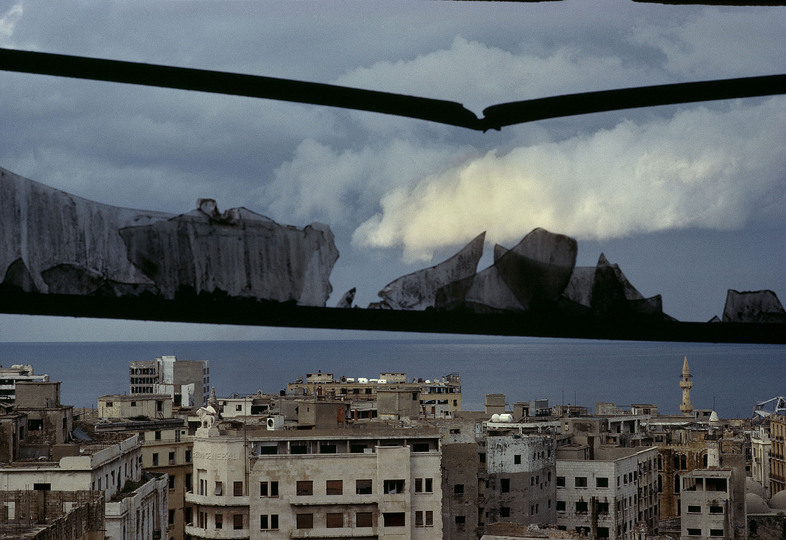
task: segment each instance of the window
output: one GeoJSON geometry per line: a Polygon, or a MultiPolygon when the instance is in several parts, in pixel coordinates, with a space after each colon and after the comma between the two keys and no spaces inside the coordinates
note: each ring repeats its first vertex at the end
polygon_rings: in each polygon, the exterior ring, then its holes
{"type": "Polygon", "coordinates": [[[155,440],[161,440],[161,432],[160,430],[156,430],[155,433],[155,437],[154,435],[155,440]]]}
{"type": "Polygon", "coordinates": [[[356,512],[356,527],[373,527],[373,516],[372,512],[356,512]]]}
{"type": "Polygon", "coordinates": [[[241,481],[235,481],[233,484],[233,495],[236,496],[242,496],[243,494],[243,482],[241,481]]]}
{"type": "Polygon", "coordinates": [[[597,527],[596,532],[596,538],[600,539],[605,538],[609,538],[609,528],[607,527],[597,527]]]}
{"type": "Polygon", "coordinates": [[[174,489],[175,487],[175,477],[174,475],[170,475],[169,478],[169,489],[174,489]]]}
{"type": "Polygon", "coordinates": [[[608,488],[608,478],[606,477],[597,477],[596,480],[596,487],[599,488],[608,488]]]}
{"type": "Polygon", "coordinates": [[[508,507],[500,507],[500,513],[499,511],[500,517],[510,517],[510,508],[508,507]]]}
{"type": "Polygon", "coordinates": [[[563,476],[557,476],[556,479],[556,486],[559,487],[565,487],[565,477],[563,476]]]}
{"type": "Polygon", "coordinates": [[[724,533],[723,529],[710,529],[710,537],[723,537],[724,533]]]}
{"type": "Polygon", "coordinates": [[[270,528],[269,525],[269,516],[267,515],[260,515],[260,529],[264,530],[270,528]]]}
{"type": "Polygon", "coordinates": [[[242,411],[242,405],[238,404],[236,404],[235,409],[235,411],[242,411]]]}
{"type": "Polygon", "coordinates": [[[701,513],[701,506],[689,505],[687,509],[687,512],[690,513],[701,513]]]}
{"type": "Polygon", "coordinates": [[[433,491],[433,483],[432,478],[425,478],[425,482],[424,491],[427,493],[432,493],[433,491]]]}
{"type": "Polygon", "coordinates": [[[272,514],[274,515],[270,515],[270,528],[276,531],[279,527],[279,516],[276,514],[272,514]]]}
{"type": "Polygon", "coordinates": [[[306,514],[296,514],[296,529],[313,529],[313,514],[310,513],[306,514]]]}
{"type": "Polygon", "coordinates": [[[188,464],[189,463],[192,461],[192,451],[190,450],[186,450],[185,453],[185,460],[188,464]]]}
{"type": "Polygon", "coordinates": [[[412,451],[415,452],[428,452],[429,450],[429,444],[427,443],[414,443],[412,446],[412,451]]]}
{"type": "Polygon", "coordinates": [[[385,494],[399,494],[404,493],[404,487],[405,483],[404,480],[384,480],[383,489],[385,494]]]}
{"type": "Polygon", "coordinates": [[[168,524],[170,525],[174,524],[175,515],[175,511],[173,510],[169,510],[168,513],[168,524]]]}
{"type": "Polygon", "coordinates": [[[233,527],[236,531],[237,530],[243,529],[243,514],[233,514],[233,527]]]}
{"type": "Polygon", "coordinates": [[[320,444],[320,454],[334,454],[337,452],[337,448],[335,444],[326,444],[322,443],[324,444],[320,444]]]}
{"type": "Polygon", "coordinates": [[[357,479],[356,482],[356,494],[372,494],[372,480],[368,479],[357,479]]]}
{"type": "Polygon", "coordinates": [[[343,528],[344,524],[344,517],[343,513],[326,513],[326,528],[343,528]]]}
{"type": "Polygon", "coordinates": [[[296,481],[296,496],[309,496],[313,495],[313,481],[296,481]]]}
{"type": "Polygon", "coordinates": [[[514,464],[521,464],[521,456],[520,454],[516,454],[515,456],[514,454],[514,464]]]}
{"type": "Polygon", "coordinates": [[[455,518],[455,524],[458,525],[464,525],[465,523],[465,516],[461,515],[456,515],[455,518]]]}
{"type": "Polygon", "coordinates": [[[587,487],[587,478],[585,477],[575,477],[575,487],[587,487]]]}
{"type": "Polygon", "coordinates": [[[215,528],[218,529],[222,529],[223,527],[223,515],[221,514],[216,514],[215,517],[215,528]]]}
{"type": "Polygon", "coordinates": [[[433,525],[433,511],[426,511],[425,514],[425,526],[428,527],[432,527],[433,525]]]}
{"type": "Polygon", "coordinates": [[[270,482],[260,482],[260,497],[278,497],[278,481],[272,481],[270,482]]]}
{"type": "Polygon", "coordinates": [[[306,454],[308,453],[308,449],[306,445],[295,445],[293,444],[290,448],[290,454],[306,454]]]}
{"type": "Polygon", "coordinates": [[[219,496],[223,494],[223,486],[222,482],[216,480],[215,485],[214,495],[219,496]]]}
{"type": "Polygon", "coordinates": [[[405,527],[405,512],[383,512],[383,527],[405,527]]]}
{"type": "Polygon", "coordinates": [[[416,528],[420,528],[424,527],[423,512],[424,511],[416,511],[415,514],[415,526],[416,528]]]}
{"type": "Polygon", "coordinates": [[[701,529],[692,528],[688,528],[687,530],[687,534],[690,536],[701,536],[701,529]]]}
{"type": "Polygon", "coordinates": [[[342,480],[326,480],[326,495],[343,495],[343,484],[342,480]]]}
{"type": "Polygon", "coordinates": [[[609,512],[609,508],[610,506],[608,502],[598,502],[597,505],[597,510],[599,514],[608,514],[609,512]]]}
{"type": "Polygon", "coordinates": [[[159,464],[159,454],[157,453],[153,453],[152,456],[152,462],[153,466],[158,466],[159,464]]]}
{"type": "Polygon", "coordinates": [[[710,513],[713,514],[723,514],[724,510],[723,506],[713,505],[711,505],[709,509],[710,513]]]}
{"type": "Polygon", "coordinates": [[[454,494],[463,494],[464,492],[464,485],[462,484],[455,484],[454,487],[454,494]]]}
{"type": "Polygon", "coordinates": [[[510,492],[510,479],[506,478],[502,478],[504,479],[501,479],[501,491],[502,493],[506,493],[510,492]]]}
{"type": "Polygon", "coordinates": [[[40,491],[50,491],[51,489],[51,484],[49,483],[34,483],[33,486],[33,490],[40,491]]]}
{"type": "Polygon", "coordinates": [[[580,501],[576,502],[576,512],[579,513],[584,513],[588,512],[588,503],[584,501],[580,501]]]}

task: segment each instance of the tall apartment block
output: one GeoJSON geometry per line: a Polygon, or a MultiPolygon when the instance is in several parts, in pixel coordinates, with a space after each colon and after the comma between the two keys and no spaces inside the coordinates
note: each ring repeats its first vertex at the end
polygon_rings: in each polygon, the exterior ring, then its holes
{"type": "Polygon", "coordinates": [[[189,361],[179,360],[174,356],[163,356],[151,361],[133,361],[129,363],[129,372],[130,394],[166,394],[171,396],[175,406],[192,407],[205,406],[209,393],[209,368],[208,361],[189,361]]]}

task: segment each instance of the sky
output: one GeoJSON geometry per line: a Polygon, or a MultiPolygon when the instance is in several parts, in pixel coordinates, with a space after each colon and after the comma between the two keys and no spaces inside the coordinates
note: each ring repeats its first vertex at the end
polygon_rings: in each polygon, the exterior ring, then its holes
{"type": "MultiPolygon", "coordinates": [[[[645,296],[662,295],[665,313],[684,321],[705,321],[722,313],[727,290],[773,290],[784,302],[786,287],[786,96],[647,108],[547,120],[484,133],[412,119],[319,106],[0,71],[0,166],[33,180],[104,204],[177,213],[192,211],[198,198],[214,198],[221,210],[243,206],[285,225],[329,224],[341,255],[331,275],[331,307],[352,287],[357,287],[356,303],[362,308],[379,299],[376,293],[396,277],[443,261],[484,230],[488,234],[479,270],[490,264],[494,243],[511,247],[536,226],[578,239],[578,265],[593,267],[603,252],[645,296]]],[[[492,104],[577,92],[669,83],[786,73],[786,7],[663,6],[621,1],[522,3],[484,2],[70,2],[66,4],[0,0],[0,47],[279,77],[457,101],[478,114],[492,104]]],[[[320,338],[364,336],[368,333],[0,315],[0,341],[320,338]]]]}

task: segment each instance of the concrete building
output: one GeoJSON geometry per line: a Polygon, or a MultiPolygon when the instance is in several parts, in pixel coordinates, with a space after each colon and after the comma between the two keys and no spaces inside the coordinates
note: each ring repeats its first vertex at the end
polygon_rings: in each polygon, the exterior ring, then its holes
{"type": "Polygon", "coordinates": [[[745,531],[744,505],[736,504],[735,492],[732,488],[732,470],[712,469],[698,469],[682,475],[682,502],[685,510],[682,514],[680,539],[687,540],[698,538],[716,538],[731,539],[746,538],[745,531]],[[737,515],[740,505],[743,509],[743,516],[737,515]],[[742,525],[734,530],[737,523],[742,525]]]}
{"type": "Polygon", "coordinates": [[[406,373],[398,372],[380,373],[379,378],[359,378],[342,377],[337,381],[331,373],[320,373],[307,373],[305,379],[299,378],[296,382],[287,384],[286,394],[296,396],[312,396],[355,401],[377,401],[379,397],[378,392],[383,391],[388,399],[399,399],[390,393],[394,391],[404,394],[417,392],[418,415],[425,418],[447,418],[462,409],[460,374],[453,373],[434,380],[418,378],[408,383],[406,373]]]}
{"type": "Polygon", "coordinates": [[[169,540],[185,539],[185,525],[188,510],[185,501],[185,492],[192,489],[192,455],[193,439],[188,434],[185,417],[176,417],[170,396],[157,394],[138,394],[136,395],[111,395],[103,396],[98,399],[98,409],[101,420],[94,426],[97,431],[103,433],[136,433],[143,444],[141,463],[143,470],[159,476],[166,475],[168,493],[166,510],[169,540]]]}
{"type": "Polygon", "coordinates": [[[485,485],[478,490],[485,503],[482,518],[485,523],[509,522],[526,525],[535,524],[556,524],[556,459],[554,430],[545,425],[530,423],[487,422],[486,427],[485,485]]]}
{"type": "Polygon", "coordinates": [[[752,480],[758,483],[764,489],[764,497],[768,499],[771,495],[770,490],[771,440],[768,431],[762,426],[753,429],[751,433],[751,466],[750,470],[752,480]]]}
{"type": "Polygon", "coordinates": [[[10,539],[43,540],[71,539],[76,540],[101,540],[105,539],[104,502],[103,493],[98,491],[80,491],[6,490],[0,492],[0,538],[10,539]]]}
{"type": "Polygon", "coordinates": [[[658,530],[658,506],[655,471],[657,451],[654,447],[636,448],[604,447],[595,448],[592,460],[589,454],[589,446],[574,444],[557,446],[556,477],[556,505],[557,525],[570,531],[585,532],[592,538],[634,540],[637,526],[644,524],[650,533],[658,530]]]}
{"type": "Polygon", "coordinates": [[[49,382],[49,376],[45,374],[37,375],[34,372],[33,366],[28,364],[14,364],[10,367],[4,367],[0,366],[0,403],[14,403],[16,395],[16,383],[21,381],[38,382],[49,382]]]}
{"type": "Polygon", "coordinates": [[[198,428],[194,442],[194,488],[185,499],[194,506],[192,520],[186,527],[186,534],[194,538],[325,538],[332,537],[426,539],[442,537],[441,449],[438,431],[432,428],[404,428],[367,424],[359,429],[270,430],[235,422],[217,422],[212,414],[203,414],[203,427],[198,428]]]}
{"type": "Polygon", "coordinates": [[[116,442],[95,443],[90,445],[61,445],[54,453],[63,455],[58,459],[17,461],[0,468],[0,483],[6,491],[102,491],[105,502],[104,512],[106,539],[153,538],[166,530],[167,487],[168,481],[165,475],[160,477],[143,477],[141,463],[141,445],[136,435],[116,442]]]}
{"type": "Polygon", "coordinates": [[[176,356],[163,356],[151,361],[133,361],[129,363],[129,394],[166,394],[170,396],[175,406],[190,407],[197,407],[206,405],[209,392],[209,368],[208,361],[191,361],[177,360],[176,356]]]}
{"type": "Polygon", "coordinates": [[[773,414],[769,416],[771,449],[770,458],[770,477],[769,486],[770,496],[773,497],[777,493],[786,489],[786,415],[782,414],[773,414]]]}
{"type": "Polygon", "coordinates": [[[74,423],[73,407],[60,404],[60,382],[48,382],[18,381],[16,385],[16,403],[14,408],[15,412],[24,414],[27,418],[27,425],[21,457],[39,457],[48,455],[51,445],[61,445],[70,441],[74,423]]]}

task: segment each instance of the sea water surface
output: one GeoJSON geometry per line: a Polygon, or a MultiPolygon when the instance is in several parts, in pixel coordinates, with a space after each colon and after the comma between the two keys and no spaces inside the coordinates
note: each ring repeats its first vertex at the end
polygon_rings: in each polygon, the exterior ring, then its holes
{"type": "Polygon", "coordinates": [[[661,413],[678,413],[681,396],[679,385],[683,358],[687,356],[693,378],[692,401],[694,408],[714,408],[722,418],[750,417],[755,403],[786,393],[786,345],[758,345],[670,343],[491,337],[487,338],[446,337],[437,339],[387,340],[342,340],[47,343],[0,343],[0,364],[7,366],[20,363],[33,365],[36,373],[48,373],[52,381],[61,381],[62,404],[95,408],[99,395],[122,394],[129,391],[128,370],[129,361],[150,360],[162,355],[175,355],[182,360],[209,360],[211,384],[219,397],[265,392],[277,393],[299,376],[320,370],[340,376],[376,378],[382,372],[406,372],[409,378],[434,379],[455,372],[461,374],[463,410],[482,410],[486,393],[504,393],[509,404],[548,397],[550,404],[578,404],[594,410],[595,402],[611,402],[625,406],[635,403],[657,404],[661,413]]]}

